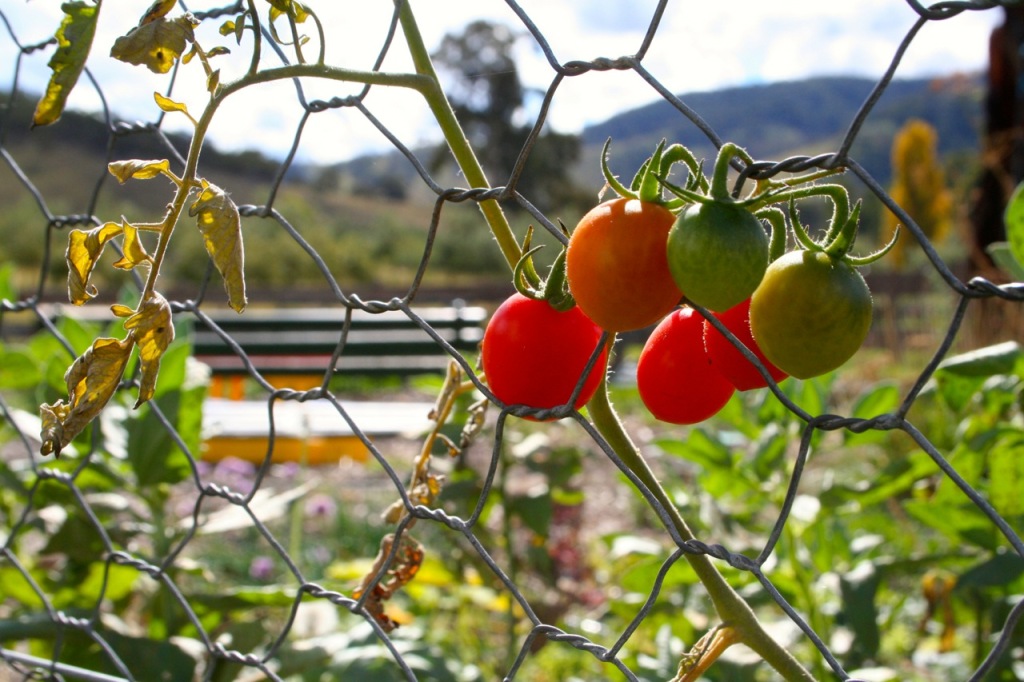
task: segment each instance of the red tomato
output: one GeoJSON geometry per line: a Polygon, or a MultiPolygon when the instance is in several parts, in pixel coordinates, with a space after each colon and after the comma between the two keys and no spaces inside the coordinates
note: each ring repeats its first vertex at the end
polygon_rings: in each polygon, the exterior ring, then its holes
{"type": "MultiPolygon", "coordinates": [[[[754,365],[721,333],[706,320],[703,324],[704,343],[706,352],[713,366],[731,382],[737,390],[743,391],[766,387],[767,382],[754,365]]],[[[754,339],[750,327],[750,298],[722,313],[715,313],[715,317],[747,348],[760,360],[775,381],[779,382],[789,376],[766,359],[754,339]]]]}
{"type": "MultiPolygon", "coordinates": [[[[526,405],[533,408],[553,408],[567,403],[581,377],[589,359],[600,342],[602,330],[576,306],[565,312],[557,311],[544,301],[538,301],[516,293],[504,301],[496,310],[487,325],[482,342],[481,363],[488,386],[499,400],[508,405],[526,405]]],[[[592,397],[605,370],[606,350],[602,350],[601,356],[586,379],[574,406],[578,409],[592,397]]]]}
{"type": "Polygon", "coordinates": [[[670,312],[683,297],[669,270],[667,255],[667,238],[676,216],[659,204],[632,199],[618,198],[600,204],[584,215],[570,237],[566,255],[566,272],[570,291],[583,312],[602,328],[614,332],[639,329],[653,324],[670,312]]]}
{"type": "Polygon", "coordinates": [[[654,417],[662,421],[675,424],[694,424],[705,420],[721,410],[735,391],[733,386],[711,363],[704,351],[703,332],[703,318],[691,308],[683,308],[675,311],[659,323],[645,344],[638,361],[637,370],[637,384],[642,401],[654,417]]]}

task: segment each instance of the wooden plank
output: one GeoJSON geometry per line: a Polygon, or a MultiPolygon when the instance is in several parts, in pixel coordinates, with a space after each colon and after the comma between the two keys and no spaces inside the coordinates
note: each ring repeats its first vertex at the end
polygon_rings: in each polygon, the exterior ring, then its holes
{"type": "MultiPolygon", "coordinates": [[[[336,462],[343,457],[365,462],[370,454],[366,446],[331,402],[325,400],[303,402],[281,401],[274,403],[274,427],[273,462],[293,461],[316,465],[336,462]]],[[[265,460],[270,444],[271,420],[267,401],[212,399],[204,401],[203,416],[203,458],[212,461],[233,457],[257,463],[265,460]]],[[[342,407],[362,433],[371,441],[387,437],[418,438],[433,425],[428,416],[434,404],[421,402],[342,401],[342,407]]]]}

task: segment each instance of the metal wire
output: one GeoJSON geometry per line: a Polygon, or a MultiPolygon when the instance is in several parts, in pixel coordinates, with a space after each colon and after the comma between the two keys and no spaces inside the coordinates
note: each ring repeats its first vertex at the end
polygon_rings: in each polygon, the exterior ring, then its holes
{"type": "MultiPolygon", "coordinates": [[[[290,149],[278,168],[264,204],[238,207],[244,219],[272,221],[304,251],[324,279],[325,287],[350,320],[352,311],[400,311],[444,349],[470,381],[500,408],[479,499],[466,519],[416,501],[407,490],[397,464],[367,435],[327,384],[336,364],[345,358],[345,334],[324,369],[323,385],[307,391],[277,389],[260,373],[239,344],[207,315],[206,290],[214,271],[211,265],[194,298],[170,302],[175,317],[190,317],[216,332],[236,353],[267,396],[268,450],[250,490],[244,493],[205,479],[199,459],[156,403],[150,406],[160,427],[186,456],[197,497],[184,535],[162,556],[147,557],[142,550],[121,546],[101,520],[81,479],[101,452],[99,432],[73,471],[61,471],[40,457],[32,445],[35,435],[19,429],[10,405],[0,393],[0,417],[15,429],[18,452],[32,468],[17,512],[0,527],[0,567],[12,569],[35,596],[54,639],[51,659],[8,648],[0,648],[0,661],[22,679],[111,681],[140,679],[109,639],[100,613],[113,567],[132,568],[166,593],[168,605],[189,621],[209,660],[236,663],[271,680],[282,680],[272,660],[293,630],[303,600],[324,600],[369,625],[405,680],[418,679],[400,647],[371,611],[371,592],[383,584],[398,560],[400,541],[416,521],[431,523],[463,540],[507,591],[531,625],[504,677],[514,679],[541,639],[560,644],[612,666],[627,680],[640,679],[619,657],[635,632],[651,614],[672,568],[687,554],[706,555],[752,576],[819,652],[838,680],[852,679],[828,646],[829,633],[817,633],[776,587],[765,569],[787,526],[815,436],[830,431],[900,430],[913,439],[943,473],[995,526],[1013,552],[1024,558],[1024,543],[1017,532],[906,416],[956,339],[969,302],[980,297],[1024,301],[1024,284],[997,285],[980,277],[964,283],[941,258],[918,225],[848,152],[893,78],[902,57],[924,25],[971,11],[988,10],[1014,2],[944,2],[929,6],[907,0],[919,17],[896,49],[889,66],[852,119],[841,144],[834,152],[779,160],[760,160],[738,169],[735,192],[747,181],[813,169],[848,168],[917,238],[937,273],[959,300],[941,345],[894,412],[863,419],[807,412],[772,383],[773,395],[805,424],[782,506],[757,558],[733,552],[721,544],[681,538],[665,508],[583,415],[567,407],[539,411],[500,404],[477,377],[473,364],[417,314],[412,307],[427,272],[443,211],[449,204],[492,200],[516,202],[558,240],[566,240],[560,229],[516,188],[546,121],[549,107],[566,79],[612,70],[634,72],[718,147],[724,143],[712,126],[643,67],[644,56],[658,32],[668,0],[659,2],[636,54],[561,62],[542,31],[515,0],[505,2],[547,60],[553,76],[531,131],[504,186],[448,188],[434,178],[415,152],[374,115],[366,103],[370,84],[354,95],[309,100],[303,84],[296,78],[294,106],[302,110],[290,149]],[[591,442],[615,464],[645,500],[676,548],[664,561],[635,616],[608,647],[544,621],[506,566],[493,556],[479,532],[484,503],[495,487],[508,416],[568,417],[591,442]],[[409,163],[437,201],[427,223],[421,262],[404,295],[387,300],[364,300],[340,284],[321,255],[274,204],[312,117],[342,107],[357,113],[378,130],[409,163]],[[252,508],[278,448],[277,409],[284,402],[326,401],[353,431],[393,487],[406,514],[396,527],[391,547],[357,599],[307,580],[302,565],[252,508]],[[242,511],[253,529],[284,564],[298,588],[282,628],[270,645],[258,651],[233,650],[217,638],[171,576],[203,527],[203,507],[214,499],[242,511]],[[37,521],[43,486],[58,485],[103,547],[106,570],[94,609],[65,613],[14,552],[15,540],[37,521]],[[60,661],[72,634],[82,635],[96,644],[117,676],[87,670],[60,661]]],[[[20,300],[0,304],[0,333],[11,314],[31,310],[42,327],[74,357],[73,347],[50,318],[45,305],[62,300],[63,293],[48,289],[53,235],[73,226],[97,226],[103,221],[93,213],[108,180],[100,173],[82,212],[56,215],[43,193],[21,167],[10,143],[19,135],[11,126],[9,103],[0,120],[0,157],[36,205],[44,253],[35,289],[20,300]]],[[[185,159],[162,129],[162,113],[153,123],[115,121],[100,85],[88,70],[86,75],[101,100],[108,136],[107,161],[114,160],[115,141],[126,136],[150,135],[182,165],[185,159]]],[[[1024,608],[1024,600],[1011,609],[986,658],[969,679],[981,680],[1007,648],[1024,608]]],[[[19,50],[12,74],[12,103],[26,57],[55,43],[52,37],[26,44],[0,7],[6,38],[19,50]]],[[[372,70],[380,70],[397,33],[398,2],[372,70]]],[[[197,17],[230,16],[254,7],[253,2],[195,11],[197,17]]],[[[291,60],[261,25],[265,41],[284,65],[291,60]]],[[[712,316],[709,320],[731,339],[731,334],[712,316]]],[[[176,87],[172,77],[168,97],[176,87]]]]}

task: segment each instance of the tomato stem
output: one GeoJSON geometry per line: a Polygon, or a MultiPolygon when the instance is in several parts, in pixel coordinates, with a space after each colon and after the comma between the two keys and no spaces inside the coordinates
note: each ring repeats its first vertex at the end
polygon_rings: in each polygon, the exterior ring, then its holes
{"type": "Polygon", "coordinates": [[[770,263],[784,255],[787,243],[787,233],[785,217],[785,213],[778,207],[770,207],[758,211],[755,216],[769,223],[770,228],[769,253],[768,263],[770,263]]]}
{"type": "Polygon", "coordinates": [[[753,163],[753,159],[744,149],[733,143],[726,143],[720,149],[715,164],[713,175],[710,186],[710,197],[717,201],[730,202],[735,200],[728,188],[728,175],[730,170],[732,159],[738,157],[748,164],[753,163]]]}
{"type": "Polygon", "coordinates": [[[601,169],[607,185],[617,194],[622,197],[626,197],[635,199],[639,197],[636,192],[626,187],[618,179],[611,171],[608,162],[611,140],[610,136],[606,141],[603,147],[601,157],[601,169]]]}
{"type": "MultiPolygon", "coordinates": [[[[704,586],[722,622],[732,628],[737,641],[745,644],[756,652],[788,682],[806,682],[815,680],[808,671],[781,645],[766,632],[749,605],[727,582],[707,555],[686,552],[684,556],[704,586]]],[[[695,536],[666,491],[626,431],[610,402],[607,377],[603,376],[596,392],[586,406],[594,426],[615,453],[646,487],[665,511],[678,535],[685,541],[694,540],[695,536]]],[[[608,341],[609,351],[614,341],[612,336],[608,341]]]]}

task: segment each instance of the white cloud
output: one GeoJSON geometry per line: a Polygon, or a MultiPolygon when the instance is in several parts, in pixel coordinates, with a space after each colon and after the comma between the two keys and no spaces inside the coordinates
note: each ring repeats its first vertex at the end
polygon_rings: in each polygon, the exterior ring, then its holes
{"type": "MultiPolygon", "coordinates": [[[[723,0],[711,3],[670,2],[643,66],[671,92],[684,93],[746,83],[793,79],[819,74],[852,74],[880,78],[917,15],[901,0],[858,0],[854,2],[723,0]]],[[[549,44],[558,62],[630,55],[638,50],[657,4],[656,0],[521,0],[520,4],[549,44]]],[[[292,144],[301,115],[294,86],[289,83],[258,86],[228,101],[211,130],[211,139],[221,147],[236,149],[256,147],[273,154],[284,154],[292,144]]],[[[89,68],[100,83],[114,111],[128,119],[154,120],[157,114],[150,93],[167,89],[168,78],[109,59],[106,46],[130,28],[150,0],[123,0],[116,5],[105,4],[89,68]]],[[[966,12],[950,20],[926,24],[912,44],[896,74],[902,78],[985,68],[989,30],[1002,19],[1002,11],[966,12]]],[[[564,80],[555,95],[548,120],[557,129],[569,132],[656,99],[659,94],[635,72],[590,73],[564,80]]],[[[348,3],[310,2],[319,12],[328,33],[327,62],[353,69],[369,69],[383,47],[393,9],[391,1],[362,2],[355,14],[348,3]]],[[[306,126],[299,156],[314,160],[338,160],[390,146],[387,141],[360,113],[349,109],[313,114],[306,126]]],[[[427,49],[435,47],[446,32],[455,31],[474,19],[498,20],[523,27],[510,8],[499,0],[411,0],[427,49]]],[[[367,108],[409,146],[438,138],[437,128],[419,97],[407,90],[375,88],[366,100],[367,108]]],[[[57,3],[0,3],[20,43],[31,44],[50,36],[61,18],[57,3]]],[[[527,86],[546,90],[555,75],[541,51],[527,40],[521,46],[517,65],[527,86]]],[[[194,64],[182,69],[175,95],[198,113],[205,101],[201,70],[194,64]]],[[[50,49],[24,56],[20,85],[38,92],[46,83],[50,49]]],[[[342,97],[360,92],[359,85],[304,81],[307,99],[342,97]]],[[[0,25],[0,89],[10,85],[17,52],[0,25]]],[[[399,30],[383,65],[386,70],[411,71],[411,61],[399,30]]],[[[234,56],[219,60],[227,78],[245,68],[250,43],[245,41],[234,56]]],[[[72,96],[71,106],[94,111],[100,107],[99,97],[90,87],[79,87],[72,96]]],[[[214,23],[200,33],[205,46],[223,43],[214,23]]],[[[172,115],[166,122],[170,129],[186,129],[186,121],[172,115]]],[[[191,2],[193,10],[219,4],[191,2]]],[[[277,60],[267,53],[267,65],[277,60]]]]}

